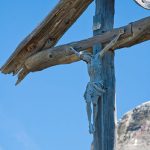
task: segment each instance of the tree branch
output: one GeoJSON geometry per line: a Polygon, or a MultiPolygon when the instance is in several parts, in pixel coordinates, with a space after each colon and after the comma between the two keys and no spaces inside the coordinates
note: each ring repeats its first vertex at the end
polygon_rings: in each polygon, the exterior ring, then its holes
{"type": "Polygon", "coordinates": [[[68,48],[72,47],[78,51],[81,51],[86,50],[90,52],[92,52],[92,46],[97,43],[101,43],[105,45],[107,45],[113,38],[119,34],[120,29],[124,30],[125,32],[116,43],[110,50],[114,50],[126,47],[130,47],[131,46],[145,41],[150,40],[150,17],[146,18],[142,19],[133,23],[130,23],[129,25],[119,28],[113,30],[105,33],[101,35],[95,36],[91,38],[84,40],[67,44],[44,50],[28,58],[25,62],[21,72],[20,71],[18,79],[19,77],[18,84],[29,72],[33,72],[42,70],[46,68],[51,67],[56,65],[73,63],[74,62],[79,61],[79,60],[68,48]]]}

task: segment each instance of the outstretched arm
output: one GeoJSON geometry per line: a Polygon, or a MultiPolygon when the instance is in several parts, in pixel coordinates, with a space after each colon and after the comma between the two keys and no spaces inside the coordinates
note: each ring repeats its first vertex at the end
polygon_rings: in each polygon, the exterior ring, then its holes
{"type": "Polygon", "coordinates": [[[92,54],[86,51],[78,52],[72,47],[70,47],[70,50],[80,59],[86,62],[86,63],[90,63],[91,61],[92,54]]]}
{"type": "Polygon", "coordinates": [[[80,60],[81,58],[81,53],[76,51],[73,47],[70,47],[70,49],[80,60]]]}
{"type": "Polygon", "coordinates": [[[119,33],[110,43],[105,46],[107,47],[103,47],[105,48],[101,51],[100,52],[99,54],[101,58],[103,57],[105,53],[111,49],[116,43],[122,34],[124,34],[124,29],[120,29],[119,33]]]}

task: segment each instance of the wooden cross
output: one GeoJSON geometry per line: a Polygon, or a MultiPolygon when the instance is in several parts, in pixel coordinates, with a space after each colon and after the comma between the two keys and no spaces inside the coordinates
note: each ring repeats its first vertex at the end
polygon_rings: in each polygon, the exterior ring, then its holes
{"type": "MultiPolygon", "coordinates": [[[[129,47],[147,40],[150,40],[150,17],[145,18],[114,30],[113,28],[114,18],[114,4],[115,0],[95,0],[96,4],[96,10],[94,18],[93,31],[94,36],[88,39],[59,46],[54,47],[58,41],[68,29],[84,11],[93,0],[61,0],[58,4],[39,26],[22,42],[1,69],[1,73],[18,75],[18,80],[16,84],[18,84],[31,72],[40,71],[49,67],[61,64],[69,64],[83,59],[87,64],[90,77],[90,81],[87,85],[87,88],[85,94],[85,100],[87,104],[87,111],[89,123],[89,130],[93,135],[92,150],[116,150],[116,125],[115,118],[116,120],[115,111],[115,83],[114,60],[114,50],[125,47],[129,47]],[[93,109],[93,123],[91,117],[92,113],[90,109],[93,109]]],[[[138,4],[147,9],[150,9],[150,6],[148,1],[135,0],[138,4]]]]}

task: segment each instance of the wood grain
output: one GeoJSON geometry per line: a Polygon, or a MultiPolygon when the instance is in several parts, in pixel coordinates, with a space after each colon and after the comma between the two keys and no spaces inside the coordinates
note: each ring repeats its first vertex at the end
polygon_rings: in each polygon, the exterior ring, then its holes
{"type": "MultiPolygon", "coordinates": [[[[129,47],[140,43],[145,41],[150,40],[150,17],[147,17],[140,20],[131,23],[125,26],[115,29],[106,32],[100,35],[97,35],[93,37],[84,40],[78,41],[63,45],[46,49],[41,49],[41,51],[36,53],[29,57],[25,59],[21,66],[20,70],[18,74],[18,83],[25,78],[26,75],[31,72],[40,71],[49,67],[56,66],[54,65],[69,64],[78,61],[79,61],[77,57],[68,50],[69,47],[73,47],[77,50],[80,51],[87,50],[92,53],[92,48],[94,44],[98,43],[102,43],[104,45],[108,44],[119,32],[120,29],[124,29],[125,32],[117,42],[114,47],[111,48],[111,50],[115,50],[120,49],[125,47],[129,47]]],[[[8,71],[11,67],[8,62],[8,65],[5,66],[1,68],[1,73],[6,73],[7,68],[9,68],[8,71]]],[[[12,60],[15,60],[15,56],[14,59],[12,60]]]]}
{"type": "MultiPolygon", "coordinates": [[[[94,135],[94,139],[93,142],[94,146],[94,150],[115,150],[115,99],[115,81],[114,52],[112,51],[107,51],[102,59],[102,69],[101,71],[103,75],[102,78],[104,86],[106,90],[106,91],[100,98],[99,96],[98,107],[98,115],[96,121],[96,131],[94,135]]],[[[94,23],[100,23],[102,28],[98,29],[100,30],[94,31],[94,35],[102,35],[103,32],[109,31],[113,29],[114,24],[115,0],[96,0],[96,12],[94,20],[94,23]]],[[[94,46],[93,52],[96,51],[102,51],[103,47],[105,46],[105,42],[97,42],[94,46]]],[[[96,76],[100,76],[99,72],[96,76]]],[[[130,29],[129,32],[130,34],[130,29]]]]}
{"type": "Polygon", "coordinates": [[[37,53],[37,52],[47,48],[50,48],[54,46],[67,30],[79,17],[93,0],[60,0],[56,7],[51,11],[48,15],[37,28],[22,41],[11,56],[1,69],[2,73],[8,74],[13,73],[14,75],[18,73],[22,68],[22,66],[27,58],[32,55],[37,53]]]}
{"type": "Polygon", "coordinates": [[[87,50],[90,52],[92,52],[92,48],[94,44],[99,43],[101,43],[105,45],[107,44],[119,33],[120,29],[124,29],[125,32],[117,42],[115,45],[111,50],[115,50],[126,47],[130,47],[131,46],[145,41],[150,39],[150,17],[148,17],[141,20],[135,22],[126,26],[120,28],[114,29],[103,34],[95,36],[91,38],[84,40],[78,41],[63,45],[44,50],[30,57],[26,60],[24,65],[25,65],[27,69],[34,72],[35,71],[39,71],[48,67],[49,67],[61,64],[67,64],[72,63],[78,60],[76,56],[70,52],[69,47],[72,47],[79,51],[87,50]]]}

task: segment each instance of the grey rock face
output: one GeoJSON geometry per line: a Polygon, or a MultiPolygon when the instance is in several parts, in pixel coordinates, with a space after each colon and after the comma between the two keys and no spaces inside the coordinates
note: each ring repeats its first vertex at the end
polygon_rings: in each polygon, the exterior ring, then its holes
{"type": "Polygon", "coordinates": [[[150,150],[150,102],[147,102],[137,107],[133,110],[124,115],[124,116],[118,125],[118,150],[150,150]]]}

